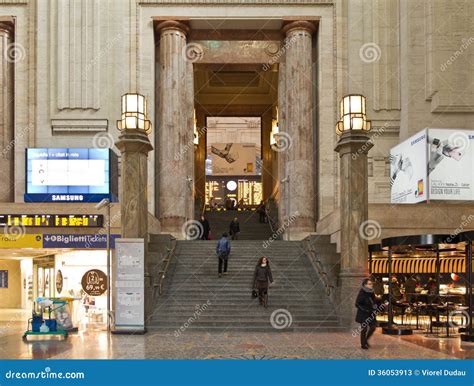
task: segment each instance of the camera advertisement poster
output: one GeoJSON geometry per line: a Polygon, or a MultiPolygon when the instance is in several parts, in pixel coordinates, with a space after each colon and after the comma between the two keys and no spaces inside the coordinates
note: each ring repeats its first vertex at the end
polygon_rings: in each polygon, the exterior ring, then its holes
{"type": "Polygon", "coordinates": [[[390,168],[391,200],[392,203],[416,203],[426,200],[427,174],[426,163],[427,165],[427,154],[426,150],[427,142],[427,131],[423,130],[391,149],[390,154],[390,168]]]}
{"type": "Polygon", "coordinates": [[[473,184],[474,180],[474,131],[470,131],[453,129],[429,129],[428,133],[429,151],[428,150],[429,158],[428,170],[430,185],[430,199],[435,200],[474,200],[474,194],[473,184]]]}

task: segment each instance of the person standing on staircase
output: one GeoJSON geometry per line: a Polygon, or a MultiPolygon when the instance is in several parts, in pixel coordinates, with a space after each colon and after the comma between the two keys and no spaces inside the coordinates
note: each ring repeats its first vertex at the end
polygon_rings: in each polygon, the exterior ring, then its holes
{"type": "Polygon", "coordinates": [[[231,250],[230,243],[227,237],[227,233],[224,233],[221,238],[217,243],[216,249],[216,253],[218,257],[218,277],[222,277],[222,273],[227,274],[228,260],[229,255],[231,250]]]}
{"type": "Polygon", "coordinates": [[[264,203],[263,199],[257,208],[257,211],[259,215],[259,223],[265,223],[266,221],[266,210],[265,201],[264,203]]]}
{"type": "Polygon", "coordinates": [[[263,255],[259,260],[254,272],[253,284],[253,288],[257,290],[260,304],[266,308],[268,305],[268,290],[269,286],[273,281],[272,272],[271,272],[269,260],[263,255]]]}
{"type": "Polygon", "coordinates": [[[202,215],[200,221],[200,222],[202,229],[202,234],[201,239],[204,240],[209,240],[210,228],[209,221],[204,217],[206,216],[202,215]]]}
{"type": "Polygon", "coordinates": [[[232,240],[238,240],[238,239],[240,232],[240,226],[239,221],[237,217],[236,217],[230,222],[229,232],[232,237],[232,240]]]}

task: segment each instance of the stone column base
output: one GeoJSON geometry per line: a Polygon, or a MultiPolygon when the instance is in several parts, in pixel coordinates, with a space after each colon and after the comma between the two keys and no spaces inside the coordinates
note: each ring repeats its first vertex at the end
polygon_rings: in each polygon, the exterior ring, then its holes
{"type": "Polygon", "coordinates": [[[175,217],[168,217],[159,219],[160,223],[160,233],[165,233],[170,234],[174,237],[181,240],[186,239],[186,235],[193,234],[193,230],[197,230],[197,227],[192,225],[195,224],[190,222],[186,224],[186,217],[175,217]]]}
{"type": "Polygon", "coordinates": [[[355,318],[357,310],[355,304],[356,299],[361,287],[362,280],[368,276],[363,272],[349,272],[345,273],[340,273],[339,278],[339,306],[338,304],[341,326],[349,328],[358,327],[358,323],[355,322],[355,318]]]}

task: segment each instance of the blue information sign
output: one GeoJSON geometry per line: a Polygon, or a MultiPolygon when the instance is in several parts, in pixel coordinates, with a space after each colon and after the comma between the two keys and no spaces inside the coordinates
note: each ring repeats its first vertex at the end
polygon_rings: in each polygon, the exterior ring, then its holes
{"type": "MultiPolygon", "coordinates": [[[[107,233],[102,233],[98,234],[43,234],[43,248],[66,248],[89,249],[105,249],[107,242],[107,233]]],[[[111,234],[110,247],[115,249],[115,239],[121,236],[117,234],[111,234]]]]}

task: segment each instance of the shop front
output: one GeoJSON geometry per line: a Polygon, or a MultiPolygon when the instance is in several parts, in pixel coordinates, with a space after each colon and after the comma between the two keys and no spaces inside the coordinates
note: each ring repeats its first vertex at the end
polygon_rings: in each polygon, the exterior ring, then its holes
{"type": "MultiPolygon", "coordinates": [[[[25,327],[33,312],[49,312],[50,307],[54,312],[54,318],[68,330],[103,329],[107,327],[107,234],[103,227],[103,219],[101,215],[49,215],[0,215],[1,220],[9,222],[4,229],[8,231],[0,236],[0,319],[24,323],[25,327]],[[42,306],[51,304],[49,309],[42,306]],[[11,232],[15,228],[20,232],[11,232]]],[[[110,241],[111,254],[113,254],[114,242],[118,235],[112,234],[110,241]]]]}

